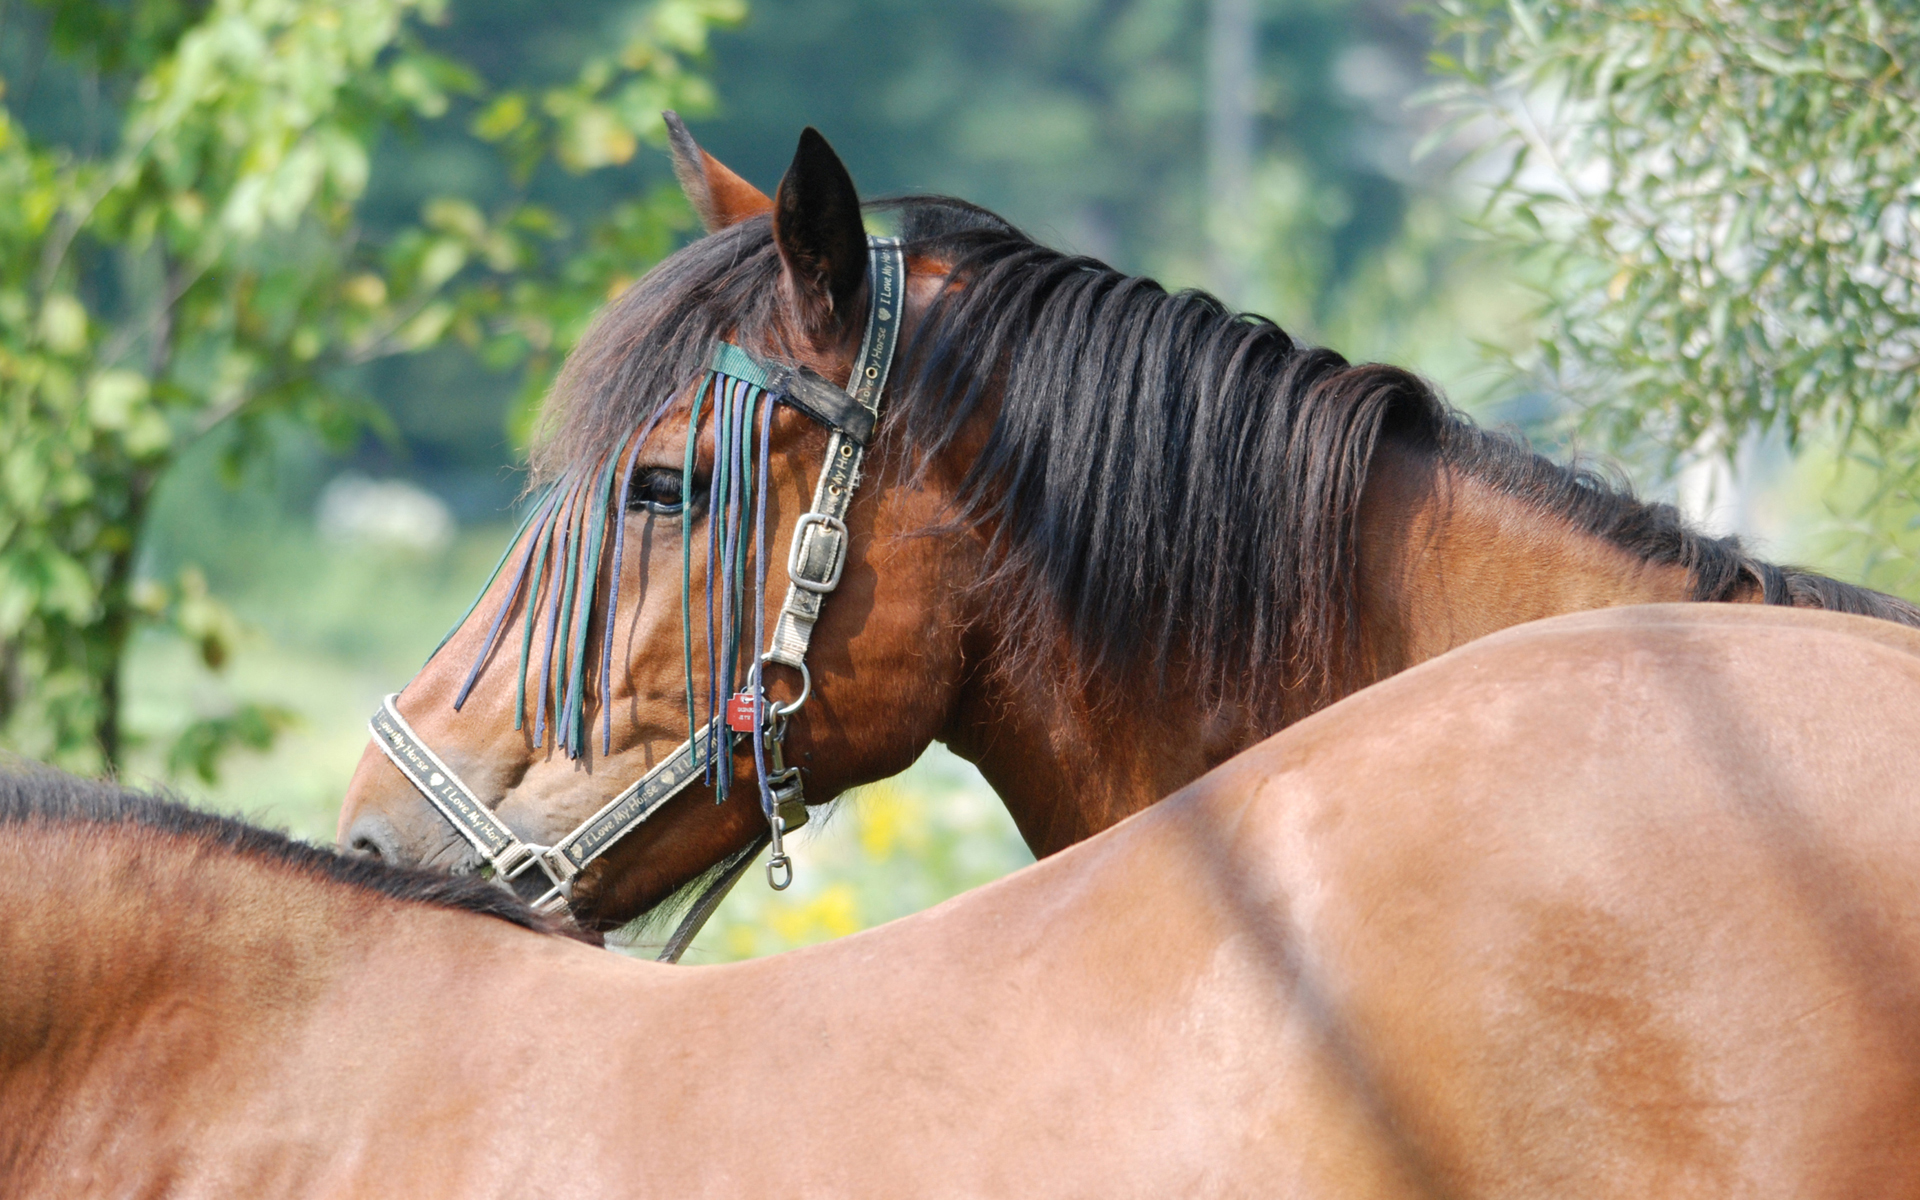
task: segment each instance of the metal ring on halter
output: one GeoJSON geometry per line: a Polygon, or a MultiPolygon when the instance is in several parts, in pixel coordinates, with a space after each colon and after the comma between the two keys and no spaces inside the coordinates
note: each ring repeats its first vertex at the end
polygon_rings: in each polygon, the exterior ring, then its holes
{"type": "MultiPolygon", "coordinates": [[[[809,698],[811,690],[811,678],[809,669],[803,661],[797,664],[779,663],[796,667],[802,677],[802,692],[794,701],[783,703],[767,700],[767,711],[774,719],[783,719],[789,716],[803,706],[809,698]]],[[[764,668],[767,663],[779,661],[770,650],[759,656],[759,663],[762,669],[762,679],[764,682],[764,668]]]]}

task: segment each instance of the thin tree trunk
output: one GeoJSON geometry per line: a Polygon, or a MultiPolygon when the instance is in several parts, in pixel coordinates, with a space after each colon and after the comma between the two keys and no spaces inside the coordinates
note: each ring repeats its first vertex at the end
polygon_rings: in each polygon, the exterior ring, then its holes
{"type": "MultiPolygon", "coordinates": [[[[136,622],[131,589],[151,493],[158,480],[159,468],[137,469],[129,479],[124,541],[109,559],[107,575],[102,588],[102,660],[95,664],[101,704],[96,734],[105,769],[116,775],[124,764],[124,724],[123,681],[126,657],[136,622]]],[[[169,366],[172,346],[172,309],[184,288],[175,268],[162,258],[161,310],[153,318],[147,365],[148,379],[159,381],[169,366]]],[[[167,460],[177,461],[177,452],[167,460]]]]}
{"type": "Polygon", "coordinates": [[[101,633],[102,661],[96,664],[99,675],[100,713],[97,726],[97,738],[106,771],[117,776],[123,764],[123,717],[122,672],[133,625],[131,590],[137,543],[136,536],[145,512],[145,487],[136,481],[141,495],[130,503],[127,517],[130,533],[123,548],[112,553],[101,595],[102,605],[101,633]]]}
{"type": "Polygon", "coordinates": [[[1210,0],[1207,61],[1209,230],[1212,283],[1216,291],[1231,304],[1245,304],[1248,283],[1244,255],[1238,251],[1250,219],[1257,67],[1257,26],[1253,0],[1210,0]]]}

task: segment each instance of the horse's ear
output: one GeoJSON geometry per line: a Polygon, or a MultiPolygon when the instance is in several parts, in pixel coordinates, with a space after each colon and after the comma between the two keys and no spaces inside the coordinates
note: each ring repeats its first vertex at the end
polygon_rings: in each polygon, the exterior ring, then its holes
{"type": "Polygon", "coordinates": [[[796,298],[814,315],[832,320],[848,314],[867,273],[868,245],[857,192],[846,168],[824,138],[810,126],[802,131],[794,158],[776,191],[773,222],[776,243],[796,298]]]}
{"type": "Polygon", "coordinates": [[[662,113],[668,131],[675,172],[686,196],[709,233],[717,232],[745,220],[771,211],[774,204],[767,196],[699,147],[676,112],[669,110],[662,113]]]}

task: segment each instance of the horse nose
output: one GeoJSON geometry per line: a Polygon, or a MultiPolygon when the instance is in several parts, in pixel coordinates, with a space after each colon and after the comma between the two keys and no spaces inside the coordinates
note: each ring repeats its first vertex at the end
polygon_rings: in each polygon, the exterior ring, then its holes
{"type": "Polygon", "coordinates": [[[399,853],[397,833],[383,817],[369,813],[361,816],[354,821],[345,840],[348,853],[398,865],[403,861],[399,853]]]}

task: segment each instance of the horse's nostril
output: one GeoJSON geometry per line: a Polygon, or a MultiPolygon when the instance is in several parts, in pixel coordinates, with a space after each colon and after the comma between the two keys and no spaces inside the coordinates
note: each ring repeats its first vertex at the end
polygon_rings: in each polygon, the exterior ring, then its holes
{"type": "Polygon", "coordinates": [[[394,834],[390,827],[378,817],[369,815],[356,821],[348,833],[346,844],[348,853],[394,864],[400,861],[394,834]]]}

